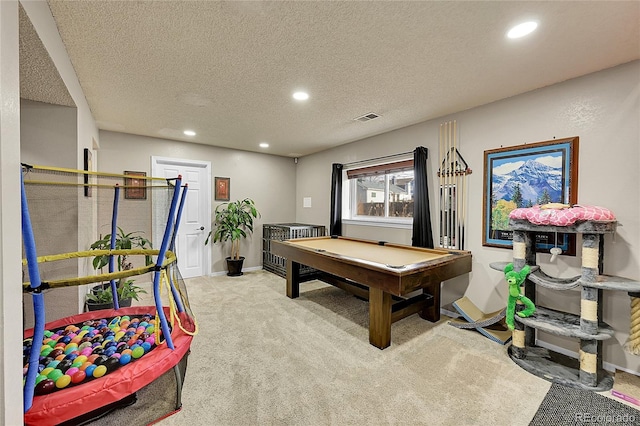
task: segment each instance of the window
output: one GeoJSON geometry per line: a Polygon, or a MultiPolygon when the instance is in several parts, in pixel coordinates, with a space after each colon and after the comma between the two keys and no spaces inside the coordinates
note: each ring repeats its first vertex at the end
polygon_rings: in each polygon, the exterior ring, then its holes
{"type": "Polygon", "coordinates": [[[413,214],[414,184],[414,177],[413,160],[406,160],[372,166],[350,169],[346,172],[349,185],[349,215],[344,216],[359,221],[394,222],[411,223],[413,214]]]}

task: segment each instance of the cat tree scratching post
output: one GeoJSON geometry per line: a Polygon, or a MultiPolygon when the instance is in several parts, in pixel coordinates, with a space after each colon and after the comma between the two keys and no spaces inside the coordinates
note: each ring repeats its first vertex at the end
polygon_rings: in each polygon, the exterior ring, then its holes
{"type": "MultiPolygon", "coordinates": [[[[615,234],[617,223],[614,218],[596,220],[586,219],[562,225],[537,224],[524,217],[510,216],[509,227],[513,232],[513,264],[515,270],[519,270],[526,264],[532,268],[524,284],[525,295],[535,303],[535,293],[538,286],[553,290],[569,290],[581,286],[580,314],[576,315],[538,305],[535,315],[525,318],[515,317],[516,328],[513,332],[512,343],[508,351],[513,361],[525,370],[542,378],[568,386],[597,391],[609,390],[613,384],[613,377],[603,369],[602,349],[603,341],[614,336],[614,330],[603,321],[602,303],[604,290],[625,291],[632,297],[632,304],[630,337],[625,349],[636,355],[640,354],[640,281],[603,274],[604,254],[604,234],[615,234]],[[541,232],[582,234],[582,261],[581,274],[572,278],[558,278],[547,275],[536,264],[535,235],[541,232]],[[536,330],[579,340],[579,360],[535,345],[536,330]]],[[[490,265],[492,269],[503,271],[508,262],[497,262],[490,265]]]]}

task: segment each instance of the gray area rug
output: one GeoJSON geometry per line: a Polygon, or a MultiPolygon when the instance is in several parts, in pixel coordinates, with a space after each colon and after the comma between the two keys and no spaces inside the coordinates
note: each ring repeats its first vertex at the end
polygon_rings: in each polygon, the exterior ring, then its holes
{"type": "Polygon", "coordinates": [[[609,425],[632,426],[640,425],[640,411],[612,399],[591,391],[572,388],[553,383],[530,424],[530,426],[565,425],[609,425]]]}

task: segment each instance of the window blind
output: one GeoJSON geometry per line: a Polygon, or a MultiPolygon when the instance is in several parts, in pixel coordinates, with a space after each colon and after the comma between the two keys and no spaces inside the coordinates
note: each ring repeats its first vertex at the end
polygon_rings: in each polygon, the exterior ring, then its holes
{"type": "Polygon", "coordinates": [[[394,173],[405,171],[413,170],[414,166],[414,162],[413,159],[407,160],[360,168],[348,170],[346,176],[350,179],[360,178],[364,177],[394,173]]]}

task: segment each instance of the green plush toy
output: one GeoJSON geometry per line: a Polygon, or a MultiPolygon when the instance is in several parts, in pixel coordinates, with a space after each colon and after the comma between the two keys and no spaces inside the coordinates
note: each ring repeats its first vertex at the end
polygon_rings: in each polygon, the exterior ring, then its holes
{"type": "Polygon", "coordinates": [[[519,272],[513,271],[513,264],[509,262],[504,269],[505,277],[509,287],[509,294],[505,320],[508,328],[512,331],[515,326],[515,322],[514,318],[516,303],[519,299],[525,306],[525,309],[516,313],[517,315],[524,318],[532,315],[535,311],[535,306],[532,301],[521,293],[520,288],[530,271],[529,265],[525,265],[519,272]]]}

